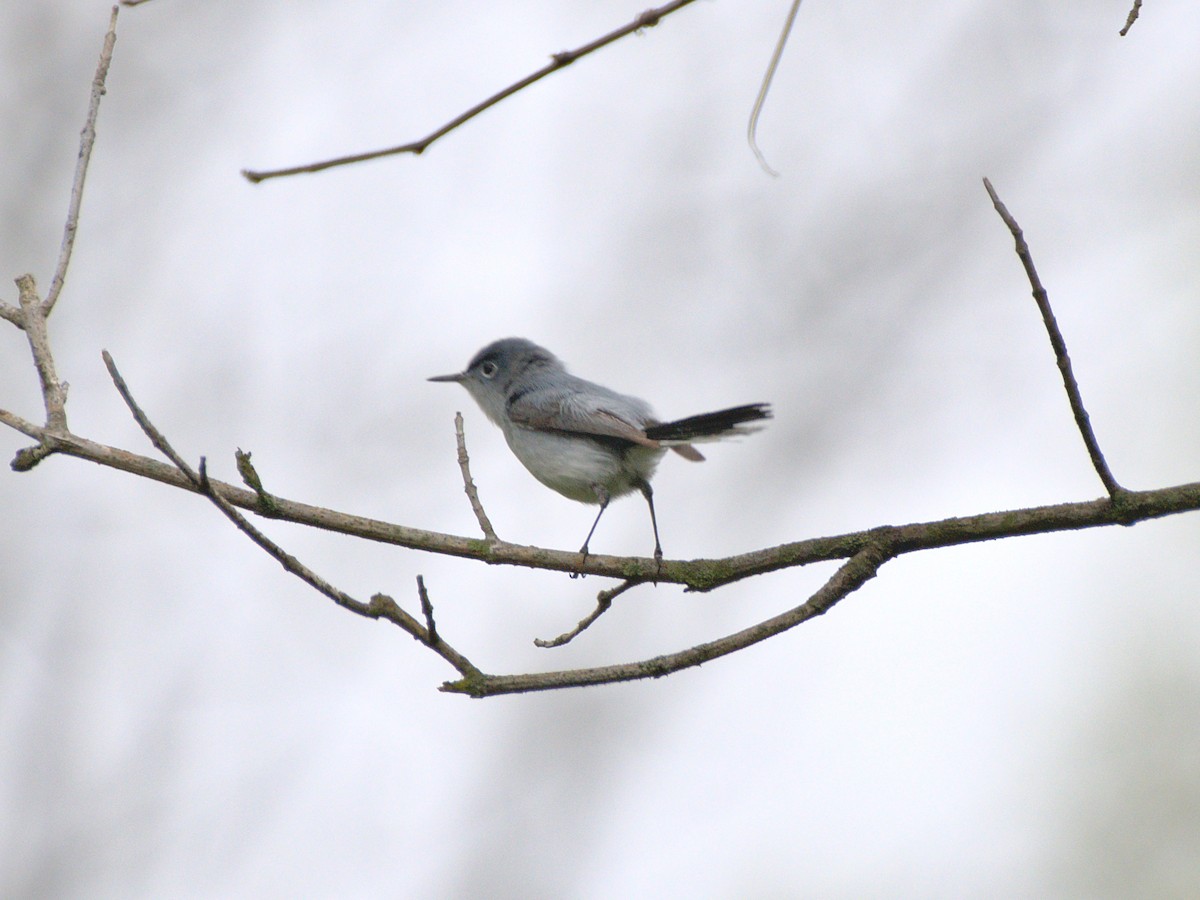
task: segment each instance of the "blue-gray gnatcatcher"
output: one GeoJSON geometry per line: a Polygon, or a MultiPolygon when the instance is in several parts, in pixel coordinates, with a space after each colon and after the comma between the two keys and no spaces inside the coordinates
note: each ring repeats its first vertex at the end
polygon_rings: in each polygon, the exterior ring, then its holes
{"type": "Polygon", "coordinates": [[[769,404],[755,403],[663,423],[655,419],[647,403],[569,374],[562,363],[549,351],[525,339],[507,337],[480,350],[462,373],[432,377],[429,381],[462,383],[490,420],[501,428],[511,451],[536,479],[569,499],[601,506],[580,551],[586,563],[589,542],[610,500],[639,489],[648,503],[656,544],[653,558],[661,564],[662,552],[649,480],[668,448],[693,462],[705,459],[691,444],[758,430],[744,424],[771,418],[769,404]]]}

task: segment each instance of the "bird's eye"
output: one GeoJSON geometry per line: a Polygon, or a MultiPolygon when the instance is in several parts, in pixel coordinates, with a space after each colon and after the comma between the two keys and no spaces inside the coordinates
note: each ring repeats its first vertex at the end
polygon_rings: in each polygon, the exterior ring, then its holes
{"type": "Polygon", "coordinates": [[[480,368],[480,371],[484,378],[490,379],[494,377],[498,370],[497,364],[493,361],[490,360],[483,363],[480,368]]]}

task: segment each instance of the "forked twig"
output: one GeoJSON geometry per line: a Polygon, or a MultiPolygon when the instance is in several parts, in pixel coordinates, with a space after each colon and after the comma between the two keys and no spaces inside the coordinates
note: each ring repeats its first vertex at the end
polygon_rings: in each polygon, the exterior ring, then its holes
{"type": "Polygon", "coordinates": [[[252,524],[223,497],[208,478],[205,458],[201,457],[199,471],[195,470],[177,453],[136,402],[110,355],[104,350],[103,359],[116,388],[141,429],[155,447],[174,464],[197,489],[258,546],[279,562],[284,569],[345,609],[368,618],[387,619],[446,660],[463,676],[463,683],[470,684],[486,676],[465,657],[440,638],[432,627],[432,609],[423,590],[423,581],[418,580],[429,627],[423,626],[389,597],[376,593],[367,604],[359,601],[332,585],[269,538],[252,524]]]}
{"type": "Polygon", "coordinates": [[[875,576],[881,566],[895,555],[896,548],[881,530],[875,541],[869,542],[851,557],[806,601],[795,608],[725,637],[681,651],[637,662],[592,668],[509,676],[485,676],[479,680],[445,683],[440,689],[445,692],[464,693],[478,697],[585,686],[660,677],[705,663],[741,650],[786,631],[824,613],[875,576]]]}
{"type": "Polygon", "coordinates": [[[512,84],[464,112],[421,139],[393,147],[344,156],[309,164],[274,170],[242,170],[241,174],[249,181],[256,183],[272,178],[322,171],[326,169],[404,153],[421,154],[434,142],[496,104],[577,60],[627,35],[657,25],[662,18],[695,1],[693,0],[673,0],[661,6],[644,11],[630,22],[591,42],[574,49],[553,54],[550,63],[526,77],[512,84]]]}
{"type": "Polygon", "coordinates": [[[48,312],[45,302],[39,302],[35,281],[31,275],[25,275],[16,279],[22,316],[22,328],[26,335],[39,380],[47,417],[46,426],[49,431],[66,433],[68,429],[65,406],[68,386],[59,380],[50,347],[46,321],[48,312]]]}
{"type": "Polygon", "coordinates": [[[534,639],[534,645],[543,648],[552,648],[562,646],[568,643],[589,627],[611,607],[613,599],[638,584],[644,583],[643,579],[628,579],[617,586],[601,591],[597,596],[597,606],[592,612],[578,623],[575,628],[553,639],[534,639]]]}
{"type": "Polygon", "coordinates": [[[1078,384],[1075,378],[1065,342],[1049,302],[1048,295],[1039,278],[1028,245],[1018,224],[1002,202],[988,179],[984,177],[983,182],[996,210],[1014,237],[1017,254],[1021,261],[1031,285],[1034,298],[1040,311],[1054,351],[1075,420],[1095,469],[1109,495],[1114,498],[1126,491],[1114,478],[1102,453],[1090,422],[1090,418],[1084,406],[1078,384]]]}

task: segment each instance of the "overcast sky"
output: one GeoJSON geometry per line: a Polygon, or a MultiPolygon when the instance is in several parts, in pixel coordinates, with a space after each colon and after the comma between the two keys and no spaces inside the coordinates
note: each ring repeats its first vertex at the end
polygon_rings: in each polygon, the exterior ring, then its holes
{"type": "MultiPolygon", "coordinates": [[[[142,405],[181,452],[232,481],[234,448],[250,450],[269,491],[293,499],[452,534],[477,534],[455,461],[453,413],[463,410],[476,481],[496,529],[507,541],[577,549],[594,513],[536,484],[461,388],[423,379],[459,369],[489,340],[518,334],[548,346],[577,374],[647,398],[665,419],[744,402],[772,401],[777,417],[760,435],[712,448],[704,465],[665,459],[654,486],[667,557],[718,556],[840,531],[1100,496],[1022,269],[980,182],[987,175],[1023,227],[1067,339],[1098,436],[1119,481],[1138,489],[1200,480],[1200,53],[1200,7],[1180,0],[1153,3],[1121,39],[1128,3],[805,3],[759,126],[760,145],[780,178],[765,175],[745,142],[746,121],[786,6],[700,2],[510,98],[424,153],[250,186],[238,170],[297,164],[416,139],[547,60],[629,21],[637,5],[431,2],[394,4],[156,0],[123,11],[73,262],[50,332],[76,433],[153,456],[106,377],[99,351],[110,350],[142,405]]],[[[653,682],[475,702],[435,690],[455,672],[394,628],[350,615],[301,586],[199,498],[66,457],[21,475],[0,469],[0,887],[3,897],[737,897],[1190,896],[1200,892],[1200,600],[1196,517],[925,553],[898,560],[827,616],[740,654],[653,682]]],[[[797,605],[834,570],[815,565],[696,596],[667,585],[630,591],[582,638],[557,651],[532,645],[572,627],[610,582],[482,566],[265,522],[269,535],[356,597],[384,591],[416,610],[415,575],[424,574],[445,636],[488,672],[515,673],[636,660],[710,640],[797,605]]],[[[1,12],[0,299],[16,303],[11,279],[27,271],[49,285],[108,3],[49,0],[1,12]]],[[[37,421],[41,403],[23,335],[0,321],[0,406],[37,421]]],[[[654,545],[637,497],[613,504],[591,545],[595,552],[647,555],[654,545]]],[[[0,431],[5,460],[29,441],[0,431]]]]}

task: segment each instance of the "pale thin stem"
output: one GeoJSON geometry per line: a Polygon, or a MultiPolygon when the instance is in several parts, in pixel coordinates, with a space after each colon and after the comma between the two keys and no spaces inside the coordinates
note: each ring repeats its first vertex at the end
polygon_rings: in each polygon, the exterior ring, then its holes
{"type": "Polygon", "coordinates": [[[40,303],[33,277],[25,274],[17,279],[21,308],[23,315],[23,326],[39,378],[47,416],[46,425],[50,431],[68,431],[65,408],[67,390],[66,385],[59,381],[49,343],[46,321],[45,304],[40,303]]]}
{"type": "Polygon", "coordinates": [[[1021,261],[1031,285],[1033,296],[1041,313],[1056,359],[1075,420],[1095,469],[1110,497],[1115,497],[1124,491],[1112,474],[1099,445],[1083,402],[1064,340],[1049,302],[1048,295],[1039,278],[1028,245],[1018,224],[1002,202],[988,179],[984,178],[983,182],[996,210],[1014,237],[1017,255],[1021,261]]]}
{"type": "Polygon", "coordinates": [[[43,312],[47,317],[55,305],[62,290],[73,249],[85,181],[96,134],[95,126],[101,98],[105,92],[105,83],[112,57],[116,38],[116,25],[119,11],[117,6],[113,6],[98,65],[92,83],[89,107],[82,133],[62,243],[56,269],[43,305],[43,312]]]}
{"type": "Polygon", "coordinates": [[[747,129],[747,138],[754,155],[765,172],[773,177],[778,177],[779,173],[769,165],[758,144],[757,137],[757,127],[765,101],[777,70],[788,39],[792,30],[802,0],[793,0],[788,12],[785,23],[775,46],[772,56],[753,105],[747,129]]]}
{"type": "Polygon", "coordinates": [[[256,183],[272,178],[322,171],[329,168],[366,161],[388,156],[409,153],[419,155],[436,141],[498,103],[579,59],[627,35],[657,25],[662,18],[695,1],[693,0],[674,0],[661,6],[644,11],[632,21],[589,43],[574,49],[553,54],[550,63],[526,77],[512,84],[469,109],[421,139],[393,147],[349,155],[309,164],[274,170],[242,170],[241,174],[251,182],[256,183]]]}
{"type": "Polygon", "coordinates": [[[455,423],[457,450],[457,459],[463,479],[465,492],[482,531],[489,542],[497,542],[499,539],[483,507],[478,495],[477,489],[470,472],[469,459],[465,442],[464,424],[461,412],[456,412],[455,423]]]}

